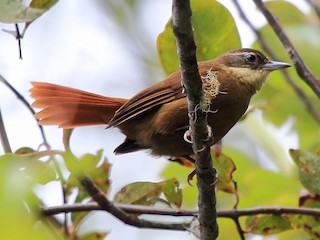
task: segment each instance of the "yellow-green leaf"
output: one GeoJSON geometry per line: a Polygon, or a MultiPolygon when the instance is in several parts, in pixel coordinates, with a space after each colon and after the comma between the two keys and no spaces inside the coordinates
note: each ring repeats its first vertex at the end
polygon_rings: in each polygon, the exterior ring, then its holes
{"type": "Polygon", "coordinates": [[[14,153],[14,154],[21,155],[28,154],[36,152],[35,150],[29,147],[24,147],[17,149],[14,153]]]}
{"type": "Polygon", "coordinates": [[[164,181],[163,184],[162,190],[167,200],[170,204],[173,204],[179,208],[181,207],[182,201],[182,191],[179,187],[179,182],[175,179],[169,179],[171,180],[164,181]]]}
{"type": "Polygon", "coordinates": [[[317,194],[320,194],[320,156],[318,156],[309,152],[304,151],[300,150],[293,150],[292,148],[289,152],[292,158],[297,165],[299,169],[299,176],[300,180],[304,187],[305,187],[310,191],[317,194]]]}
{"type": "MultiPolygon", "coordinates": [[[[274,124],[278,125],[282,125],[287,119],[293,119],[293,127],[298,133],[300,146],[304,148],[311,148],[319,141],[319,126],[317,121],[315,121],[301,100],[279,71],[271,74],[271,78],[255,99],[267,101],[264,116],[274,124]]],[[[318,66],[318,62],[314,53],[320,51],[320,45],[318,40],[320,37],[320,28],[314,24],[310,24],[310,22],[317,21],[316,17],[310,13],[303,13],[291,4],[285,1],[269,1],[267,4],[280,20],[283,27],[288,36],[306,64],[316,76],[320,76],[320,70],[318,66]]],[[[269,25],[266,25],[260,30],[265,40],[281,60],[290,62],[289,57],[280,41],[269,25]]],[[[288,71],[295,82],[306,94],[309,101],[313,104],[315,109],[319,112],[320,106],[320,101],[302,79],[299,78],[293,66],[288,71]]],[[[253,48],[259,48],[259,44],[255,43],[253,48]]]]}
{"type": "Polygon", "coordinates": [[[234,172],[236,169],[236,167],[234,163],[231,158],[227,156],[222,153],[218,153],[214,151],[211,151],[211,155],[213,163],[213,165],[216,169],[218,174],[218,181],[216,187],[217,185],[218,190],[223,191],[229,193],[235,193],[235,189],[233,184],[232,183],[232,176],[234,172]]]}
{"type": "MultiPolygon", "coordinates": [[[[296,214],[291,214],[287,216],[288,220],[290,221],[293,228],[299,229],[303,229],[303,230],[311,235],[316,234],[315,236],[317,236],[320,232],[319,224],[320,225],[319,219],[313,216],[302,215],[296,214]]],[[[311,238],[309,239],[313,239],[315,238],[311,238]]]]}
{"type": "Polygon", "coordinates": [[[92,233],[87,233],[80,236],[79,239],[80,240],[102,240],[106,238],[104,237],[106,237],[108,233],[106,232],[90,232],[92,233]]]}
{"type": "Polygon", "coordinates": [[[304,14],[296,7],[292,3],[284,1],[270,1],[266,2],[266,4],[271,11],[277,15],[277,16],[280,20],[282,24],[295,24],[300,23],[306,20],[306,15],[304,14]]]}
{"type": "Polygon", "coordinates": [[[46,10],[42,9],[35,8],[29,7],[24,6],[22,2],[19,0],[0,0],[0,22],[9,23],[30,22],[34,20],[43,14],[46,10]]]}
{"type": "Polygon", "coordinates": [[[285,231],[292,229],[290,221],[288,219],[281,216],[275,215],[258,215],[254,216],[249,216],[246,220],[246,232],[248,232],[256,234],[266,235],[279,233],[285,231]]]}
{"type": "Polygon", "coordinates": [[[114,198],[114,202],[120,203],[131,204],[148,205],[152,205],[156,202],[157,202],[161,193],[162,189],[162,183],[142,182],[135,182],[124,187],[116,194],[114,198]]]}
{"type": "MultiPolygon", "coordinates": [[[[198,61],[202,61],[212,59],[224,52],[231,49],[240,47],[240,40],[236,26],[232,16],[228,10],[223,5],[216,1],[212,0],[192,0],[191,3],[193,13],[192,16],[192,23],[194,30],[194,35],[197,47],[197,57],[198,61]]],[[[172,21],[170,20],[166,25],[165,30],[158,36],[157,43],[158,54],[163,67],[166,73],[169,74],[179,69],[179,64],[176,47],[176,42],[172,30],[172,21]]]]}
{"type": "Polygon", "coordinates": [[[34,8],[43,9],[48,9],[52,7],[52,6],[58,2],[58,0],[32,0],[29,6],[34,8]]]}

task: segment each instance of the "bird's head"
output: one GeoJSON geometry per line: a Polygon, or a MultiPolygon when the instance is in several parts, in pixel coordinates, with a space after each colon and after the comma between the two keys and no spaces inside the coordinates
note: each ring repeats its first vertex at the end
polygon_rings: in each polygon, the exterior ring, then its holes
{"type": "Polygon", "coordinates": [[[217,60],[224,68],[228,74],[232,74],[236,76],[240,81],[249,86],[256,92],[260,90],[264,82],[268,79],[269,75],[272,71],[289,67],[291,65],[283,62],[270,61],[264,54],[257,50],[246,48],[241,48],[239,49],[232,50],[218,57],[217,60]]]}

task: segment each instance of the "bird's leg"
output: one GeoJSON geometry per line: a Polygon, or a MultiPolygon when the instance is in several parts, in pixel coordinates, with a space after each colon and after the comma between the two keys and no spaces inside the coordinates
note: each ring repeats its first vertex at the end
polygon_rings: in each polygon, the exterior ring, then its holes
{"type": "MultiPolygon", "coordinates": [[[[205,142],[202,148],[197,150],[197,152],[200,152],[204,150],[206,146],[205,145],[211,146],[212,145],[214,141],[213,139],[213,135],[212,128],[208,125],[207,124],[208,131],[208,135],[204,142],[205,142]]],[[[196,169],[195,169],[188,175],[187,180],[188,184],[192,186],[192,184],[190,183],[195,175],[196,175],[196,169]]],[[[212,168],[212,169],[214,172],[215,177],[212,183],[210,184],[214,185],[217,183],[218,179],[217,173],[215,169],[216,168],[212,168]]],[[[185,141],[189,140],[190,136],[190,132],[191,131],[187,130],[184,135],[184,139],[185,141]]],[[[189,156],[187,156],[193,160],[188,159],[191,161],[194,163],[195,163],[195,159],[194,159],[189,156]]],[[[192,144],[192,141],[191,142],[192,144]]]]}
{"type": "MultiPolygon", "coordinates": [[[[186,155],[187,156],[177,157],[179,158],[168,159],[168,160],[180,163],[182,165],[186,166],[190,166],[187,162],[194,164],[195,163],[195,159],[193,157],[186,155]]],[[[200,149],[197,150],[197,152],[200,152],[204,150],[205,149],[205,145],[207,145],[211,146],[213,143],[213,135],[212,128],[208,125],[207,124],[208,131],[208,135],[204,142],[204,146],[200,149]]],[[[186,142],[192,144],[191,135],[190,129],[188,129],[187,129],[184,134],[183,137],[186,142]]],[[[196,170],[195,169],[188,175],[187,180],[188,184],[191,186],[193,185],[189,182],[191,182],[196,174],[196,170]]],[[[215,178],[214,182],[211,184],[213,185],[215,184],[217,180],[216,179],[218,178],[215,178]]],[[[184,127],[183,128],[179,128],[179,130],[187,127],[188,128],[190,127],[186,126],[184,127]]]]}
{"type": "MultiPolygon", "coordinates": [[[[215,186],[219,179],[219,177],[218,173],[215,168],[212,168],[213,173],[214,177],[214,178],[211,184],[209,185],[211,186],[215,186]]],[[[196,169],[195,169],[188,175],[187,180],[187,181],[190,186],[194,186],[190,183],[193,179],[193,178],[196,174],[196,169]]]]}

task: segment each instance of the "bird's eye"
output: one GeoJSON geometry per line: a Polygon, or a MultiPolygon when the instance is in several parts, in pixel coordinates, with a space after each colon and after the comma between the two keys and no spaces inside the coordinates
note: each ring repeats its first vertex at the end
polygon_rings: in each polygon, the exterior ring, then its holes
{"type": "Polygon", "coordinates": [[[250,63],[255,63],[256,61],[256,55],[252,54],[247,54],[249,55],[245,55],[247,56],[245,57],[247,62],[250,63]]]}

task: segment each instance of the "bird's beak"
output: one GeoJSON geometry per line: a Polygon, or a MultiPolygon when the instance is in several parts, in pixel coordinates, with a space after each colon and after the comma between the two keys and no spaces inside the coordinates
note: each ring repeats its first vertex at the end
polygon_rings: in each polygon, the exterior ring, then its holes
{"type": "Polygon", "coordinates": [[[287,63],[274,61],[269,61],[271,62],[265,63],[262,67],[263,69],[271,71],[281,69],[283,69],[291,66],[291,65],[287,63]]]}

